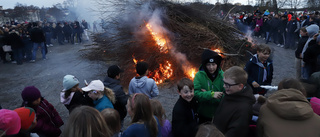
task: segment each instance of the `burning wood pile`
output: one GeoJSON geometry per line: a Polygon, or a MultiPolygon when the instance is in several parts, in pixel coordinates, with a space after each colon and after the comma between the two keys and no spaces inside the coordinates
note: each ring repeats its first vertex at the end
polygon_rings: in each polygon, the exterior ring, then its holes
{"type": "MultiPolygon", "coordinates": [[[[238,30],[233,27],[233,25],[214,16],[214,13],[207,12],[214,6],[197,3],[184,5],[167,2],[157,2],[149,5],[152,13],[147,16],[131,18],[133,20],[127,20],[130,24],[124,25],[126,21],[122,20],[116,24],[109,24],[117,31],[107,31],[104,33],[94,35],[94,42],[98,44],[100,48],[96,49],[90,57],[92,59],[102,59],[109,62],[107,64],[117,64],[126,71],[121,76],[124,85],[128,85],[132,77],[136,76],[135,69],[135,64],[139,61],[146,61],[149,65],[150,72],[148,76],[152,78],[159,84],[169,81],[176,81],[183,77],[193,78],[197,71],[201,63],[201,54],[205,48],[214,50],[220,53],[224,59],[222,70],[234,65],[243,66],[249,57],[246,51],[251,49],[251,43],[246,40],[244,35],[238,30]]],[[[133,13],[130,17],[137,15],[133,13]]]]}

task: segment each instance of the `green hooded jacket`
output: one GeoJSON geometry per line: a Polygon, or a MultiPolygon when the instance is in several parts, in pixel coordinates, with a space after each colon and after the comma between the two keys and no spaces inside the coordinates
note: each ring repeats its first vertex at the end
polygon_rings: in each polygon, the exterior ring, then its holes
{"type": "Polygon", "coordinates": [[[223,73],[224,73],[220,68],[217,76],[213,83],[207,75],[205,71],[201,70],[198,71],[195,76],[194,81],[194,91],[195,97],[198,101],[199,102],[198,107],[198,113],[202,116],[209,118],[213,118],[213,117],[218,106],[222,98],[220,99],[216,99],[211,96],[211,92],[224,92],[225,90],[223,86],[223,73]],[[207,91],[202,91],[201,89],[205,89],[207,91]]]}

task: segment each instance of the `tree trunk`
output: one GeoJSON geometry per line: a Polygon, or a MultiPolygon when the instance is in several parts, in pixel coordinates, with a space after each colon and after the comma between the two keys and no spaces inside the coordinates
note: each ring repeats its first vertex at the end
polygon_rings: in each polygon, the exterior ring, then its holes
{"type": "Polygon", "coordinates": [[[278,13],[278,9],[277,0],[273,0],[273,8],[276,14],[278,13]]]}

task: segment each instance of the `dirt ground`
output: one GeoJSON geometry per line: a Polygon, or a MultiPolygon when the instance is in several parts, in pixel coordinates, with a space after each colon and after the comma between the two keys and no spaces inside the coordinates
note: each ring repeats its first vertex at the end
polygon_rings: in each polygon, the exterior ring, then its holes
{"type": "MultiPolygon", "coordinates": [[[[41,60],[40,52],[35,63],[24,63],[23,65],[9,64],[0,64],[0,103],[3,108],[8,109],[14,109],[20,106],[22,102],[21,93],[24,87],[34,85],[41,91],[42,96],[50,102],[57,110],[66,124],[69,115],[67,110],[60,102],[59,94],[62,89],[62,82],[64,75],[69,74],[74,75],[80,80],[80,87],[84,86],[84,80],[90,81],[97,79],[103,80],[107,71],[107,67],[113,64],[108,64],[108,62],[94,61],[87,60],[84,55],[90,51],[91,46],[85,46],[87,44],[73,45],[68,44],[62,45],[56,45],[48,48],[47,60],[41,60]]],[[[268,43],[273,50],[274,73],[272,85],[276,85],[284,78],[295,77],[294,58],[294,50],[281,48],[272,43],[268,43]]],[[[171,120],[172,109],[179,96],[176,91],[177,90],[175,85],[170,83],[171,84],[164,84],[159,86],[160,90],[160,95],[154,99],[159,99],[165,109],[167,115],[167,119],[171,120]]],[[[125,121],[125,127],[128,126],[130,119],[127,117],[125,121]]],[[[263,43],[264,41],[258,38],[257,41],[263,43]]],[[[126,87],[129,85],[123,85],[126,87]]]]}

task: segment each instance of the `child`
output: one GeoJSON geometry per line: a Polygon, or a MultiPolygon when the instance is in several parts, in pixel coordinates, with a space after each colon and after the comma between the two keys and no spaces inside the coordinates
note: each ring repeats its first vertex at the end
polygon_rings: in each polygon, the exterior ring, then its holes
{"type": "Polygon", "coordinates": [[[308,75],[308,79],[314,72],[320,71],[320,36],[319,34],[315,34],[313,40],[311,41],[310,42],[308,47],[304,53],[303,61],[305,62],[305,66],[309,66],[310,68],[308,75]]]}
{"type": "Polygon", "coordinates": [[[248,74],[248,84],[252,87],[253,91],[253,94],[260,94],[264,95],[265,93],[264,89],[260,88],[261,85],[271,85],[272,80],[273,76],[273,65],[272,61],[269,57],[271,53],[271,50],[269,46],[262,44],[261,45],[257,45],[257,54],[256,54],[246,63],[245,70],[248,74]]]}
{"type": "Polygon", "coordinates": [[[70,113],[69,119],[64,129],[63,133],[63,137],[112,137],[111,132],[106,123],[102,115],[98,110],[88,106],[81,106],[76,108],[70,113]]]}
{"type": "Polygon", "coordinates": [[[94,80],[90,82],[89,85],[81,89],[84,90],[82,91],[88,92],[88,96],[93,100],[94,106],[96,109],[100,111],[100,112],[106,108],[114,108],[113,105],[114,102],[115,104],[115,96],[112,90],[108,88],[105,88],[103,82],[99,80],[94,80]]]}
{"type": "Polygon", "coordinates": [[[218,53],[208,49],[206,49],[202,54],[202,63],[200,67],[198,72],[196,74],[194,80],[194,94],[195,98],[199,101],[199,107],[197,111],[198,111],[199,117],[199,122],[200,124],[208,121],[211,121],[223,95],[223,91],[224,91],[222,79],[223,77],[223,72],[220,66],[222,58],[222,57],[218,55],[218,53]]]}
{"type": "Polygon", "coordinates": [[[237,66],[233,66],[225,71],[223,76],[224,76],[223,80],[225,91],[225,95],[220,104],[215,114],[213,124],[227,137],[248,137],[249,133],[249,124],[251,120],[253,111],[251,106],[255,103],[255,99],[252,93],[251,87],[247,83],[248,74],[242,68],[237,66]]]}
{"type": "Polygon", "coordinates": [[[145,62],[138,62],[136,66],[136,71],[139,75],[139,76],[132,78],[129,84],[129,95],[136,93],[142,93],[148,96],[150,99],[154,97],[158,96],[159,92],[158,88],[154,80],[150,78],[147,77],[148,71],[148,64],[145,62]]]}
{"type": "Polygon", "coordinates": [[[56,137],[60,136],[61,132],[60,128],[64,123],[61,118],[59,114],[56,110],[53,105],[48,102],[47,100],[42,97],[40,92],[37,88],[33,86],[28,86],[30,87],[25,87],[21,94],[23,101],[22,106],[26,107],[30,107],[34,109],[36,111],[37,123],[36,127],[31,131],[36,133],[40,136],[44,135],[45,136],[52,137],[56,137]]]}
{"type": "MultiPolygon", "coordinates": [[[[21,128],[21,121],[19,115],[14,111],[6,109],[0,109],[0,130],[2,130],[4,133],[4,135],[14,135],[18,134],[21,128]]],[[[1,132],[0,131],[0,136],[1,136],[1,132]]]]}
{"type": "Polygon", "coordinates": [[[198,125],[196,113],[196,102],[194,98],[194,87],[193,83],[190,79],[186,78],[184,78],[179,81],[177,85],[178,87],[178,94],[180,95],[178,101],[175,103],[172,114],[172,132],[175,137],[194,137],[196,134],[198,127],[198,125]]]}
{"type": "Polygon", "coordinates": [[[102,111],[101,112],[102,116],[103,116],[108,127],[111,131],[113,136],[111,137],[120,137],[121,135],[120,129],[121,130],[120,116],[117,110],[111,108],[107,108],[102,111]]]}
{"type": "Polygon", "coordinates": [[[32,129],[36,126],[37,123],[35,110],[29,107],[22,107],[14,110],[19,116],[21,120],[21,127],[20,131],[17,136],[22,137],[34,137],[39,136],[35,133],[30,133],[32,129]]]}
{"type": "Polygon", "coordinates": [[[320,118],[313,110],[305,95],[304,87],[300,84],[298,80],[292,79],[284,79],[279,83],[278,88],[279,90],[274,93],[269,97],[264,105],[262,105],[258,122],[258,135],[266,137],[281,137],[279,136],[288,137],[313,137],[320,136],[320,132],[318,128],[313,127],[320,127],[320,118]],[[300,130],[303,129],[303,131],[300,130]]]}
{"type": "Polygon", "coordinates": [[[169,120],[166,119],[165,111],[162,106],[160,102],[157,100],[151,99],[153,100],[149,100],[151,101],[151,105],[153,110],[153,114],[159,119],[161,127],[162,135],[162,137],[172,137],[171,129],[172,131],[172,126],[169,120]]]}
{"type": "Polygon", "coordinates": [[[76,107],[82,105],[94,106],[93,105],[93,100],[90,98],[89,98],[87,93],[82,91],[78,86],[79,86],[79,82],[77,78],[75,76],[69,75],[65,75],[63,81],[63,88],[64,88],[60,94],[60,100],[65,106],[69,111],[69,113],[76,107]]]}
{"type": "Polygon", "coordinates": [[[225,137],[216,127],[216,126],[211,123],[203,123],[205,124],[201,124],[199,127],[199,129],[196,135],[196,137],[225,137]]]}
{"type": "Polygon", "coordinates": [[[144,94],[140,93],[136,93],[131,97],[128,98],[127,105],[128,113],[132,119],[131,121],[131,125],[124,131],[122,137],[161,137],[161,127],[158,120],[154,115],[153,117],[152,109],[149,98],[144,94]]]}

